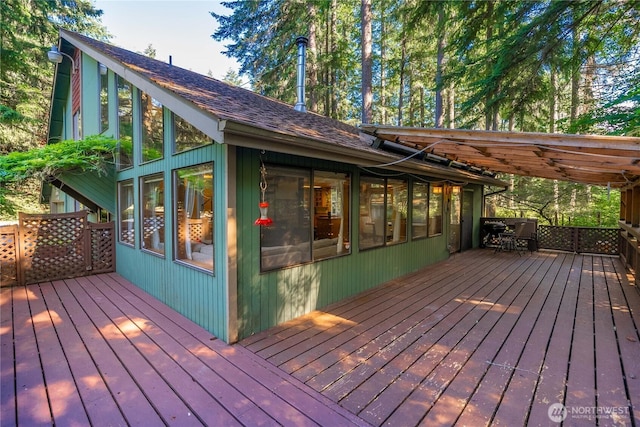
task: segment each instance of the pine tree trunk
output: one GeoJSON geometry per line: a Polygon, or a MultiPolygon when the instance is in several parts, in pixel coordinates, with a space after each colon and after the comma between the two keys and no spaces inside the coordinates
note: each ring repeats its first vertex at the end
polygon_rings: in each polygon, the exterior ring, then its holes
{"type": "Polygon", "coordinates": [[[309,27],[309,36],[307,61],[309,65],[308,78],[309,110],[313,112],[318,112],[318,74],[317,51],[317,29],[316,25],[317,13],[315,3],[309,1],[309,16],[310,20],[309,27]]]}
{"type": "Polygon", "coordinates": [[[550,82],[549,105],[549,133],[556,133],[557,106],[556,98],[557,96],[557,75],[555,66],[552,63],[550,73],[550,82]]]}
{"type": "Polygon", "coordinates": [[[338,109],[336,97],[336,90],[335,86],[337,80],[336,76],[338,71],[337,62],[337,38],[336,34],[337,28],[337,0],[332,0],[331,5],[331,21],[330,25],[331,45],[331,58],[332,56],[330,75],[330,91],[331,117],[335,119],[338,117],[338,109]]]}
{"type": "Polygon", "coordinates": [[[435,89],[435,128],[442,128],[444,125],[443,98],[442,94],[443,90],[443,78],[444,58],[445,36],[445,23],[444,4],[438,9],[437,38],[438,36],[437,48],[437,59],[435,81],[436,88],[435,89]]]}
{"type": "Polygon", "coordinates": [[[420,121],[419,125],[422,127],[426,126],[425,119],[425,109],[424,90],[424,86],[421,85],[419,89],[419,93],[420,113],[420,121]]]}
{"type": "MultiPolygon", "coordinates": [[[[386,94],[386,30],[385,21],[383,18],[380,23],[380,91],[379,98],[380,96],[381,124],[388,124],[388,110],[386,94]]],[[[385,1],[381,0],[381,10],[386,10],[385,1]]]]}
{"type": "Polygon", "coordinates": [[[453,129],[455,128],[455,87],[453,82],[451,82],[447,91],[447,127],[453,129]]]}
{"type": "Polygon", "coordinates": [[[327,14],[325,22],[325,58],[327,58],[324,62],[323,78],[324,110],[324,116],[329,117],[330,113],[330,109],[331,95],[329,84],[330,80],[329,78],[332,61],[328,58],[331,58],[330,48],[332,35],[331,30],[331,20],[327,18],[329,18],[330,11],[327,11],[327,14]]]}
{"type": "MultiPolygon", "coordinates": [[[[489,0],[487,3],[486,24],[486,36],[485,40],[488,48],[490,48],[492,42],[493,36],[493,27],[494,23],[493,16],[493,1],[489,0]]],[[[491,130],[493,126],[493,110],[491,106],[491,96],[488,94],[485,98],[485,130],[491,130]]],[[[487,59],[486,68],[486,75],[489,76],[492,70],[493,66],[491,59],[487,59]]]]}
{"type": "Polygon", "coordinates": [[[411,65],[412,64],[408,64],[407,70],[407,74],[408,84],[407,83],[408,91],[407,99],[408,103],[408,116],[406,122],[407,126],[414,126],[415,113],[414,102],[414,96],[413,98],[414,89],[413,84],[414,80],[413,75],[413,69],[411,65]]]}
{"type": "Polygon", "coordinates": [[[372,55],[372,23],[371,0],[362,0],[361,5],[362,47],[362,123],[371,123],[372,119],[372,103],[373,99],[372,88],[372,68],[373,64],[372,55]]]}
{"type": "Polygon", "coordinates": [[[398,106],[397,125],[402,127],[403,121],[403,109],[404,87],[405,71],[406,49],[406,37],[403,32],[401,44],[401,50],[400,73],[400,77],[398,99],[398,106]]]}
{"type": "Polygon", "coordinates": [[[574,26],[572,35],[574,48],[573,52],[571,76],[571,96],[570,119],[570,124],[574,124],[578,116],[579,96],[580,72],[580,57],[579,36],[577,28],[574,26]]]}

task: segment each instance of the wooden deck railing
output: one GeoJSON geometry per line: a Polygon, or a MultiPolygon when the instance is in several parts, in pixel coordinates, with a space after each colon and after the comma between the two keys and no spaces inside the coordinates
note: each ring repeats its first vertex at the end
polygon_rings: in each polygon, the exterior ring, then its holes
{"type": "Polygon", "coordinates": [[[640,286],[640,274],[638,274],[638,270],[640,267],[640,227],[634,227],[633,224],[627,223],[621,220],[620,222],[619,243],[619,249],[621,258],[625,265],[630,271],[634,277],[634,281],[637,286],[640,286]]]}
{"type": "Polygon", "coordinates": [[[0,286],[20,285],[39,282],[115,271],[115,262],[114,223],[92,223],[88,221],[88,213],[83,211],[74,213],[39,215],[19,214],[19,225],[0,226],[0,286]]]}
{"type": "Polygon", "coordinates": [[[586,253],[616,255],[619,253],[618,248],[618,240],[619,228],[572,227],[538,225],[538,247],[543,248],[568,251],[578,253],[586,253]]]}
{"type": "Polygon", "coordinates": [[[578,253],[586,253],[616,255],[620,253],[619,246],[619,228],[613,228],[578,227],[556,226],[538,225],[536,219],[516,218],[510,218],[484,217],[480,219],[481,237],[481,241],[489,241],[487,238],[487,229],[484,225],[491,222],[500,222],[511,228],[515,222],[525,220],[535,223],[537,247],[543,249],[559,250],[578,253]]]}

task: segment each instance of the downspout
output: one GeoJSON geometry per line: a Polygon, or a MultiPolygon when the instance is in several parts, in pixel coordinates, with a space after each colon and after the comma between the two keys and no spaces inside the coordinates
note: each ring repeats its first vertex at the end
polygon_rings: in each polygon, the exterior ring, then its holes
{"type": "Polygon", "coordinates": [[[507,186],[503,188],[503,189],[486,194],[483,194],[482,207],[482,212],[484,217],[486,212],[485,210],[486,202],[486,198],[493,195],[499,194],[505,192],[509,189],[509,186],[507,186]]]}

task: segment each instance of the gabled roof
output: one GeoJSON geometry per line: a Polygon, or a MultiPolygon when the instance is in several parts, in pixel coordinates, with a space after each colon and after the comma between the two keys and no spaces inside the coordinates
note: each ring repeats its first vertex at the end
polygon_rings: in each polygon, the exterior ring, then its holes
{"type": "MultiPolygon", "coordinates": [[[[373,147],[371,138],[366,137],[355,127],[333,119],[310,112],[301,112],[294,110],[293,106],[185,69],[110,45],[73,32],[60,30],[63,48],[68,42],[155,98],[168,108],[185,119],[219,143],[229,143],[255,148],[349,163],[369,167],[397,161],[401,156],[373,147]]],[[[490,176],[412,159],[385,167],[398,171],[427,174],[436,178],[504,186],[506,184],[490,176]]]]}
{"type": "MultiPolygon", "coordinates": [[[[639,181],[640,175],[640,138],[615,136],[482,131],[476,130],[434,129],[371,125],[362,125],[361,130],[383,141],[389,141],[395,146],[400,146],[455,161],[459,161],[478,168],[517,175],[537,177],[620,188],[639,181]]],[[[385,143],[379,143],[383,148],[385,143]]]]}

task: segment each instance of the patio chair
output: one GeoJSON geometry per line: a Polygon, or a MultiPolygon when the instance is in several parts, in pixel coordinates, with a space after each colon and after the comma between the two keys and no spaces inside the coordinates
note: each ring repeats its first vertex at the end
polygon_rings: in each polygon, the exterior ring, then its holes
{"type": "Polygon", "coordinates": [[[499,234],[499,245],[494,252],[503,251],[516,251],[520,257],[524,249],[518,244],[519,239],[528,238],[527,234],[528,228],[526,221],[519,221],[514,224],[514,231],[506,231],[499,234]]]}

